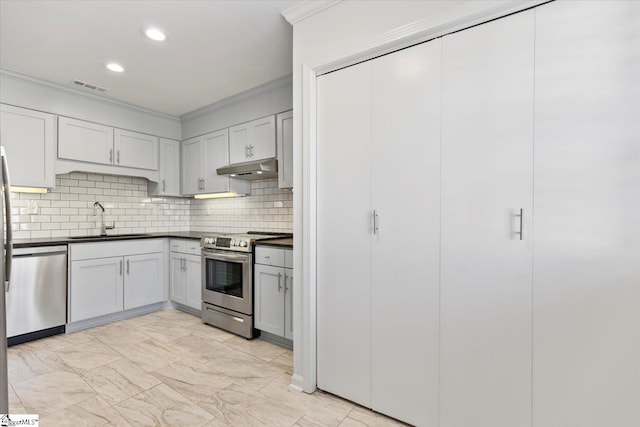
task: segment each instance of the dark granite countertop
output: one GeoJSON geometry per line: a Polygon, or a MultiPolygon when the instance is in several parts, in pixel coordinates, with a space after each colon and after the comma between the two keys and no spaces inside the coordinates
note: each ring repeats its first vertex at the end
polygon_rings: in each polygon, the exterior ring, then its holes
{"type": "Polygon", "coordinates": [[[285,248],[293,248],[293,238],[282,238],[280,239],[272,239],[259,241],[255,242],[256,246],[271,246],[285,248]]]}
{"type": "Polygon", "coordinates": [[[38,238],[32,239],[18,239],[14,240],[13,248],[17,248],[47,246],[69,244],[75,243],[102,242],[137,239],[162,238],[181,238],[198,240],[207,233],[203,232],[160,232],[156,233],[138,233],[140,234],[108,235],[107,237],[89,236],[79,238],[67,237],[38,238]]]}

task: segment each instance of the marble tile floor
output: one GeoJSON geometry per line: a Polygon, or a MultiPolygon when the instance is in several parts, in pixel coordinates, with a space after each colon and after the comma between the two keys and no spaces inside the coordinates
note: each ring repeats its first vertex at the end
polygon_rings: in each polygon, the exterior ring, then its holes
{"type": "Polygon", "coordinates": [[[12,347],[8,350],[10,413],[40,414],[40,426],[96,426],[103,425],[126,426],[296,426],[300,427],[323,426],[399,426],[403,424],[321,391],[310,394],[293,392],[288,389],[292,368],[292,351],[259,339],[249,341],[202,323],[199,318],[176,310],[166,310],[66,335],[60,335],[12,347]]]}

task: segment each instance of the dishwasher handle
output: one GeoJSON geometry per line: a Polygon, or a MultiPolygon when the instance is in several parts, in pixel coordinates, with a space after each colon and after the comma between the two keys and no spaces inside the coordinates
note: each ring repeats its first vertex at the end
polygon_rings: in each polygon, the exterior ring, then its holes
{"type": "Polygon", "coordinates": [[[67,246],[43,246],[41,247],[33,247],[17,248],[13,250],[13,258],[23,257],[46,256],[63,254],[67,255],[67,246]]]}

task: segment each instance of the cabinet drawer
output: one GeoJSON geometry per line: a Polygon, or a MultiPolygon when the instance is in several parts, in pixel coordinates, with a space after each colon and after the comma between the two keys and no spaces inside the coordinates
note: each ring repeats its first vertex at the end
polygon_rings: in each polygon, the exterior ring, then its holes
{"type": "Polygon", "coordinates": [[[284,249],[268,247],[258,246],[255,252],[256,256],[255,261],[256,264],[261,264],[282,267],[284,266],[285,260],[284,249]]]}
{"type": "Polygon", "coordinates": [[[170,239],[170,251],[175,252],[184,253],[194,255],[201,255],[201,249],[199,240],[191,239],[170,239]]]}
{"type": "Polygon", "coordinates": [[[284,252],[284,266],[287,268],[293,268],[293,250],[291,249],[285,249],[284,252]]]}

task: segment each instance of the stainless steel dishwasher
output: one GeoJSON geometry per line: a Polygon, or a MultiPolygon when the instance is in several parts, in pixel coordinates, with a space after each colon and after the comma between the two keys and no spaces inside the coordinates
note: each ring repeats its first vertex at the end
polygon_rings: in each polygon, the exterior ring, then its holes
{"type": "Polygon", "coordinates": [[[13,249],[13,265],[11,285],[9,291],[6,295],[7,331],[8,342],[9,346],[65,332],[65,326],[67,314],[67,246],[43,246],[39,247],[19,248],[13,249]]]}

